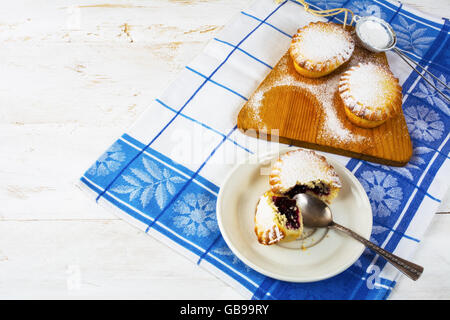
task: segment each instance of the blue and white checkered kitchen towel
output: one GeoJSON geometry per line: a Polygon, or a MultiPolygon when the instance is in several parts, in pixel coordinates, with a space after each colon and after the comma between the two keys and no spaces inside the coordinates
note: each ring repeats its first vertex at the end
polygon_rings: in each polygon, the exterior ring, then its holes
{"type": "MultiPolygon", "coordinates": [[[[145,232],[164,242],[241,292],[246,298],[259,299],[386,299],[398,280],[399,272],[373,253],[366,251],[356,263],[344,272],[329,279],[313,283],[291,283],[275,280],[252,270],[235,257],[222,238],[216,222],[215,207],[219,187],[233,164],[253,153],[261,151],[261,142],[269,149],[270,143],[248,137],[237,130],[236,120],[239,110],[289,47],[291,37],[298,28],[319,18],[307,14],[299,3],[291,0],[278,3],[272,0],[258,0],[248,9],[241,12],[208,44],[203,53],[190,63],[160,97],[156,99],[137,122],[94,162],[81,178],[80,185],[99,203],[145,232]]],[[[417,247],[439,204],[447,189],[450,172],[449,149],[449,105],[436,91],[393,54],[387,53],[391,68],[402,84],[404,97],[403,108],[415,153],[406,167],[390,167],[333,155],[355,174],[366,190],[372,206],[374,224],[371,240],[401,257],[409,258],[417,247]]],[[[310,2],[313,8],[326,9],[346,6],[359,15],[375,15],[391,23],[398,36],[398,47],[426,67],[446,83],[450,77],[449,20],[430,17],[395,2],[380,0],[373,1],[315,0],[310,2]]],[[[446,88],[430,78],[442,91],[446,88]]],[[[328,20],[341,21],[339,16],[328,20]]]]}

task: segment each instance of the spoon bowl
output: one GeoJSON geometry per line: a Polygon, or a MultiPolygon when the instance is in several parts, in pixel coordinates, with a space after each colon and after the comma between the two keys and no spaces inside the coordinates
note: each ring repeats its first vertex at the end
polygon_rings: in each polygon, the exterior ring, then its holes
{"type": "Polygon", "coordinates": [[[333,221],[332,213],[331,210],[326,203],[318,198],[308,194],[304,193],[300,193],[293,198],[297,201],[297,205],[301,208],[302,216],[304,226],[312,228],[324,228],[329,226],[333,221]]]}
{"type": "Polygon", "coordinates": [[[304,226],[314,228],[327,228],[334,229],[347,234],[357,240],[383,257],[400,271],[413,280],[417,280],[422,274],[424,269],[420,266],[394,255],[378,246],[351,230],[333,221],[332,213],[331,210],[325,202],[314,196],[304,193],[300,193],[294,197],[300,210],[302,217],[304,226]]]}
{"type": "Polygon", "coordinates": [[[364,17],[356,17],[355,32],[359,41],[363,47],[370,51],[377,53],[391,50],[395,47],[397,40],[396,34],[390,24],[384,20],[373,16],[368,16],[364,17]],[[377,43],[375,38],[369,36],[376,33],[379,40],[383,35],[386,40],[381,44],[377,43]]]}

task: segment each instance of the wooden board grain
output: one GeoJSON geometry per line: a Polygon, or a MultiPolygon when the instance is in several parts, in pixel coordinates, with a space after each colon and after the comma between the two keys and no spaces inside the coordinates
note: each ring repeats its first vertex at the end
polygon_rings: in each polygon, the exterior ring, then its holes
{"type": "Polygon", "coordinates": [[[384,53],[375,54],[357,46],[351,59],[345,64],[327,76],[315,79],[311,79],[301,76],[295,70],[288,51],[261,84],[241,110],[238,116],[238,127],[246,134],[271,140],[276,136],[280,142],[362,159],[374,162],[395,166],[403,166],[407,164],[412,154],[412,146],[408,130],[403,113],[389,120],[377,128],[369,129],[359,127],[353,124],[347,119],[342,102],[338,94],[338,84],[341,74],[350,67],[359,63],[369,61],[385,67],[390,68],[384,53]]]}

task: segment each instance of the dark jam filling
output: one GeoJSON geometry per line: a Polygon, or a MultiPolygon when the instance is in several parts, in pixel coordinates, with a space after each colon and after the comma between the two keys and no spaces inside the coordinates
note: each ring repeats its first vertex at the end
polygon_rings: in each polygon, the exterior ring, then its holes
{"type": "Polygon", "coordinates": [[[288,197],[278,196],[273,196],[272,199],[280,214],[284,215],[287,219],[286,226],[291,229],[297,229],[300,227],[299,220],[299,211],[296,205],[296,200],[289,199],[288,197]]]}
{"type": "Polygon", "coordinates": [[[287,192],[285,194],[287,197],[292,198],[296,195],[300,193],[304,193],[308,191],[312,192],[318,196],[324,196],[329,195],[330,191],[329,187],[328,187],[324,184],[320,182],[316,182],[318,183],[315,183],[313,188],[303,185],[297,185],[291,189],[287,192]]]}

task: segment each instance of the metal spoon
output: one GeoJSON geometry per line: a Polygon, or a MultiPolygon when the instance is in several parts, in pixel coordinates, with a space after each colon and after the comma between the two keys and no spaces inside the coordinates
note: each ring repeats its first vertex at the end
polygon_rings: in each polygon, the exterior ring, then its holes
{"type": "Polygon", "coordinates": [[[450,90],[450,88],[447,84],[430,72],[425,68],[410,58],[399,49],[396,46],[397,38],[395,32],[388,22],[382,19],[372,16],[361,17],[356,15],[353,20],[356,21],[355,28],[356,35],[360,42],[362,46],[368,50],[376,53],[381,52],[392,50],[431,86],[449,102],[450,102],[450,98],[446,94],[440,90],[415,67],[419,67],[423,71],[433,78],[442,85],[448,90],[450,90]],[[389,42],[383,47],[375,47],[368,39],[364,38],[364,35],[362,31],[362,26],[367,22],[378,24],[386,33],[389,38],[389,42]]]}
{"type": "Polygon", "coordinates": [[[296,199],[297,203],[301,210],[304,226],[308,227],[317,228],[317,227],[334,229],[344,232],[362,243],[367,247],[373,250],[384,258],[399,270],[413,280],[417,280],[421,275],[424,269],[420,266],[398,257],[367,240],[353,231],[333,221],[331,210],[326,203],[316,197],[304,193],[300,193],[293,198],[296,199]]]}

